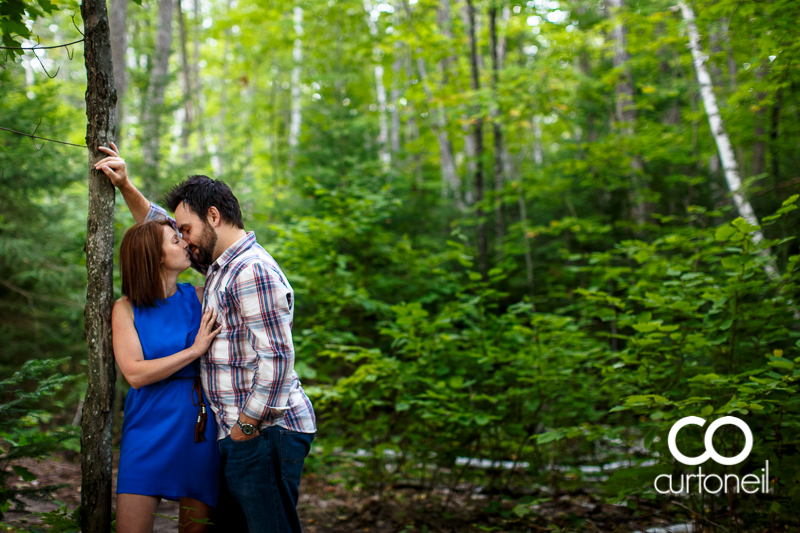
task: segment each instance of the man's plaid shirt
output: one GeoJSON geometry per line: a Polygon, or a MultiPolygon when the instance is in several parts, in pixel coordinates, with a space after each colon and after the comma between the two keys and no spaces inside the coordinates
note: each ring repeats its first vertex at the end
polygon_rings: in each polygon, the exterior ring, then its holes
{"type": "MultiPolygon", "coordinates": [[[[192,266],[206,276],[203,311],[210,307],[218,311],[218,325],[224,327],[201,360],[201,373],[205,394],[219,424],[219,440],[228,435],[241,412],[250,417],[261,420],[260,428],[276,425],[303,433],[316,433],[315,416],[311,402],[305,394],[294,368],[295,356],[291,333],[294,307],[293,290],[276,261],[257,242],[253,231],[232,245],[209,267],[197,264],[192,253],[192,266]]],[[[177,230],[175,220],[162,208],[152,202],[146,220],[167,218],[177,230]]]]}

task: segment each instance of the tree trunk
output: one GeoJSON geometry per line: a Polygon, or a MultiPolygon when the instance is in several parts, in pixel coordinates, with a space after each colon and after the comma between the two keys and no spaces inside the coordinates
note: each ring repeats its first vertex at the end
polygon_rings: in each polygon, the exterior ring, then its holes
{"type": "Polygon", "coordinates": [[[128,0],[114,0],[110,21],[110,34],[117,102],[115,112],[116,136],[115,144],[119,147],[121,139],[122,111],[122,101],[127,89],[126,57],[127,45],[127,22],[128,0]]]}
{"type": "MultiPolygon", "coordinates": [[[[223,65],[223,74],[219,84],[219,112],[217,117],[219,126],[216,143],[212,146],[212,166],[219,176],[223,176],[226,170],[227,164],[226,152],[227,146],[227,138],[226,131],[227,123],[228,93],[227,88],[230,69],[229,64],[226,60],[223,65]]],[[[227,57],[230,50],[230,30],[226,29],[223,33],[224,37],[223,57],[227,57]]]]}
{"type": "Polygon", "coordinates": [[[86,105],[88,122],[86,140],[89,151],[89,202],[85,251],[87,262],[87,298],[85,310],[85,334],[88,348],[87,355],[88,384],[81,423],[82,482],[81,487],[82,531],[86,533],[106,533],[110,530],[111,518],[112,454],[111,439],[115,370],[111,339],[110,317],[114,297],[113,284],[113,264],[114,242],[113,219],[115,196],[115,189],[103,172],[92,166],[106,155],[96,150],[99,145],[108,146],[115,138],[115,112],[116,98],[109,24],[105,0],[85,0],[80,7],[85,31],[84,53],[87,76],[86,105]]]}
{"type": "MultiPolygon", "coordinates": [[[[738,69],[734,56],[732,44],[730,38],[730,34],[729,30],[730,20],[724,22],[722,28],[722,37],[725,47],[728,67],[727,76],[729,90],[731,94],[736,93],[736,81],[738,69]]],[[[736,154],[738,158],[738,164],[744,168],[745,162],[744,151],[740,143],[736,148],[736,154]]]]}
{"type": "Polygon", "coordinates": [[[289,152],[287,162],[287,169],[291,171],[295,164],[296,148],[298,144],[301,130],[302,113],[300,80],[302,57],[303,15],[303,8],[295,5],[293,13],[294,27],[296,35],[294,42],[292,55],[294,64],[291,75],[291,109],[289,135],[288,143],[289,147],[289,152]]]}
{"type": "Polygon", "coordinates": [[[778,184],[780,180],[780,164],[778,143],[780,127],[780,118],[782,107],[783,88],[779,88],[776,94],[776,100],[772,107],[771,120],[770,145],[771,161],[773,180],[774,184],[778,184]]]}
{"type": "Polygon", "coordinates": [[[383,78],[384,69],[382,65],[375,65],[375,71],[376,93],[377,94],[379,118],[379,134],[377,140],[379,147],[379,157],[386,169],[391,163],[391,154],[388,146],[389,142],[387,107],[387,98],[383,78]]]}
{"type": "Polygon", "coordinates": [[[541,122],[542,118],[541,115],[536,115],[533,119],[532,123],[533,131],[533,149],[534,161],[538,167],[543,164],[543,156],[542,135],[541,122]]]}
{"type": "MultiPolygon", "coordinates": [[[[227,156],[227,129],[228,93],[227,89],[230,76],[229,74],[230,70],[229,62],[225,60],[223,64],[223,74],[219,84],[219,107],[218,120],[219,126],[217,140],[214,146],[212,158],[212,166],[219,177],[224,176],[226,170],[229,166],[227,156]]],[[[231,29],[227,28],[223,30],[223,39],[224,43],[223,52],[223,57],[227,58],[230,51],[231,43],[231,29]]],[[[226,4],[227,11],[231,10],[232,0],[228,0],[226,4]]]]}
{"type": "Polygon", "coordinates": [[[523,244],[526,268],[526,279],[531,296],[533,296],[534,288],[534,273],[531,252],[530,239],[528,234],[526,206],[523,193],[523,189],[521,186],[518,195],[518,201],[520,212],[520,219],[523,237],[523,244]]]}
{"type": "MultiPolygon", "coordinates": [[[[474,176],[475,190],[475,201],[478,205],[476,210],[477,224],[477,233],[478,263],[480,272],[485,276],[488,268],[487,261],[487,243],[485,229],[485,224],[483,220],[484,213],[481,204],[483,197],[483,118],[480,114],[481,110],[479,105],[474,110],[476,115],[473,120],[472,134],[474,141],[475,172],[474,176]]],[[[475,23],[476,15],[473,0],[467,0],[466,7],[467,30],[469,41],[470,51],[471,85],[476,97],[480,89],[480,83],[475,23]]]]}
{"type": "Polygon", "coordinates": [[[204,113],[202,86],[199,71],[199,54],[200,40],[199,36],[200,28],[200,21],[199,0],[194,0],[193,8],[194,16],[193,47],[194,94],[196,98],[196,108],[195,117],[197,121],[198,142],[199,156],[205,156],[207,152],[205,140],[204,113]]]}
{"type": "MultiPolygon", "coordinates": [[[[679,5],[689,33],[689,47],[691,51],[702,98],[709,122],[710,128],[716,142],[726,181],[740,216],[752,225],[760,225],[758,220],[750,204],[739,191],[742,185],[736,161],[734,157],[729,138],[725,129],[717,106],[716,99],[710,77],[705,65],[708,56],[703,53],[693,11],[685,2],[679,5]]],[[[774,281],[780,277],[773,258],[771,257],[769,249],[764,249],[759,253],[769,259],[765,264],[765,271],[774,281]]],[[[760,230],[754,233],[752,240],[755,245],[764,239],[760,230]]]]}
{"type": "MultiPolygon", "coordinates": [[[[441,191],[442,197],[446,197],[449,189],[453,194],[454,204],[457,209],[463,211],[465,207],[461,195],[461,183],[456,171],[452,146],[449,135],[447,113],[440,100],[436,104],[436,112],[432,128],[439,148],[440,162],[440,173],[442,185],[441,191]]],[[[428,75],[426,62],[422,50],[418,49],[417,69],[430,107],[434,106],[434,95],[428,75]]],[[[437,27],[448,39],[452,39],[449,0],[442,0],[441,4],[436,13],[437,27]]],[[[448,80],[448,66],[451,58],[443,58],[439,63],[442,78],[440,86],[441,90],[446,91],[448,80]]],[[[410,6],[406,0],[403,4],[410,22],[410,6]]]]}
{"type": "MultiPolygon", "coordinates": [[[[374,69],[379,116],[379,133],[377,141],[379,146],[379,158],[387,171],[391,163],[391,154],[389,148],[389,139],[386,90],[383,79],[384,69],[381,64],[376,64],[374,69]]],[[[371,0],[364,0],[363,3],[370,32],[373,37],[378,36],[378,29],[376,23],[371,19],[372,5],[371,0]]],[[[378,61],[377,46],[375,46],[372,51],[376,61],[378,61]]]]}
{"type": "MultiPolygon", "coordinates": [[[[451,142],[449,138],[447,117],[445,109],[440,100],[436,103],[436,113],[433,128],[439,149],[440,161],[440,169],[443,193],[448,188],[453,191],[456,207],[462,211],[464,207],[460,195],[460,181],[456,173],[451,142]]],[[[418,72],[429,104],[433,104],[434,98],[427,73],[426,63],[424,57],[420,56],[417,61],[418,72]]]]}
{"type": "Polygon", "coordinates": [[[188,147],[189,139],[194,121],[193,102],[193,92],[187,50],[187,40],[185,23],[180,0],[176,0],[176,13],[179,23],[181,54],[182,76],[182,87],[184,95],[184,110],[183,119],[181,127],[181,142],[184,152],[188,147]]]}
{"type": "MultiPolygon", "coordinates": [[[[616,102],[615,117],[623,136],[630,137],[634,135],[634,129],[636,118],[636,111],[633,100],[633,83],[628,65],[627,40],[627,30],[621,17],[624,0],[609,0],[610,16],[617,18],[613,31],[614,41],[614,69],[621,69],[622,73],[615,87],[616,102]]],[[[631,181],[630,198],[632,214],[638,225],[645,223],[645,207],[639,180],[642,164],[637,156],[631,156],[631,181]]]]}
{"type": "MultiPolygon", "coordinates": [[[[506,169],[504,167],[505,151],[504,147],[498,91],[499,75],[504,58],[505,38],[498,41],[497,30],[497,9],[493,6],[488,10],[490,35],[490,53],[492,65],[492,81],[493,101],[491,115],[493,127],[494,147],[495,236],[495,248],[498,261],[502,259],[503,255],[502,245],[505,233],[505,210],[502,196],[504,185],[506,169]]],[[[504,19],[507,15],[508,11],[504,8],[504,19]]]]}
{"type": "Polygon", "coordinates": [[[391,152],[396,156],[400,150],[400,106],[399,102],[400,96],[400,75],[403,62],[399,42],[395,49],[397,56],[392,66],[392,76],[390,100],[393,107],[391,119],[390,142],[391,152]]]}
{"type": "Polygon", "coordinates": [[[143,175],[147,196],[153,196],[158,190],[157,186],[159,173],[161,120],[164,104],[164,95],[168,79],[168,70],[172,38],[173,0],[159,0],[158,7],[158,21],[154,61],[147,93],[147,100],[144,107],[145,113],[143,128],[142,146],[143,158],[143,175]]]}
{"type": "MultiPolygon", "coordinates": [[[[765,171],[766,150],[765,131],[765,123],[767,122],[766,109],[763,104],[763,100],[766,96],[765,92],[759,91],[756,94],[756,110],[753,117],[754,125],[753,134],[754,136],[752,166],[752,176],[757,176],[765,171]]],[[[756,79],[759,84],[762,82],[767,67],[763,62],[756,70],[756,79]]]]}

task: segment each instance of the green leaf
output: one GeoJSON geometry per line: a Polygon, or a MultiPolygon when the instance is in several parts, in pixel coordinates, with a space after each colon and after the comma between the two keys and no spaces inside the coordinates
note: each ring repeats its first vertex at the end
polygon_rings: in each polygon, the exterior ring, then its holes
{"type": "Polygon", "coordinates": [[[637,331],[641,333],[646,333],[653,332],[658,330],[660,325],[655,322],[650,322],[648,323],[644,323],[634,324],[632,327],[637,331]]]}
{"type": "Polygon", "coordinates": [[[771,357],[768,363],[771,366],[785,369],[790,370],[794,368],[794,363],[784,358],[780,357],[771,357]]]}
{"type": "Polygon", "coordinates": [[[27,468],[22,466],[14,465],[12,467],[15,473],[19,476],[26,482],[30,482],[36,480],[36,476],[27,468]]]}
{"type": "Polygon", "coordinates": [[[743,218],[739,217],[733,221],[732,225],[737,228],[740,232],[744,234],[748,234],[758,229],[760,229],[759,226],[752,225],[743,218]]]}
{"type": "Polygon", "coordinates": [[[483,426],[487,425],[490,421],[490,418],[486,415],[479,415],[475,417],[475,421],[477,425],[483,426]]]}
{"type": "Polygon", "coordinates": [[[512,510],[513,513],[520,518],[524,517],[525,516],[531,512],[530,506],[522,504],[520,504],[515,506],[512,510]]]}
{"type": "Polygon", "coordinates": [[[707,405],[701,409],[701,414],[704,416],[709,416],[714,410],[713,406],[709,405],[707,405]]]}
{"type": "Polygon", "coordinates": [[[543,444],[558,440],[560,440],[564,435],[559,431],[550,431],[537,435],[537,444],[543,444]]]}
{"type": "Polygon", "coordinates": [[[720,242],[726,241],[736,232],[735,228],[729,225],[725,225],[718,228],[715,233],[715,239],[720,242]]]}
{"type": "Polygon", "coordinates": [[[457,389],[461,388],[463,386],[464,380],[462,376],[454,376],[450,378],[449,383],[452,388],[457,389]]]}

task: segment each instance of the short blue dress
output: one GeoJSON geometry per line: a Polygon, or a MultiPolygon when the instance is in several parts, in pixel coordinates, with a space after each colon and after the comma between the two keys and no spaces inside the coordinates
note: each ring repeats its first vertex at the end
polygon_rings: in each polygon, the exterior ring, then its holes
{"type": "MultiPolygon", "coordinates": [[[[193,378],[199,374],[199,360],[181,369],[167,379],[135,389],[129,390],[125,404],[117,487],[117,492],[161,497],[170,500],[186,497],[195,499],[214,507],[217,502],[220,479],[219,453],[217,441],[217,425],[213,413],[207,408],[207,419],[203,433],[205,441],[195,443],[195,431],[199,413],[199,405],[193,378]]],[[[191,346],[199,329],[202,312],[194,287],[189,284],[178,284],[176,293],[168,298],[160,300],[156,307],[151,308],[134,306],[134,322],[142,348],[144,359],[151,360],[172,355],[191,346]]]]}

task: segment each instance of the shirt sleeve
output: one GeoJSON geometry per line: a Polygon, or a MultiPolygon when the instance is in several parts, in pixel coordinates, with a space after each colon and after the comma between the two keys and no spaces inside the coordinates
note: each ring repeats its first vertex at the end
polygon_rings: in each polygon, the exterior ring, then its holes
{"type": "Polygon", "coordinates": [[[278,273],[264,264],[254,263],[246,267],[237,277],[230,291],[235,304],[239,307],[248,338],[256,354],[256,365],[251,390],[245,402],[242,412],[249,417],[259,420],[280,419],[289,408],[288,402],[291,391],[295,357],[291,330],[293,318],[293,292],[278,273]]]}
{"type": "MultiPolygon", "coordinates": [[[[144,222],[155,220],[167,220],[176,232],[180,233],[177,226],[176,220],[168,214],[166,210],[160,206],[150,201],[150,207],[146,216],[144,222]]],[[[191,266],[197,271],[203,275],[207,275],[208,265],[203,265],[198,262],[193,251],[189,249],[191,266]]]]}

